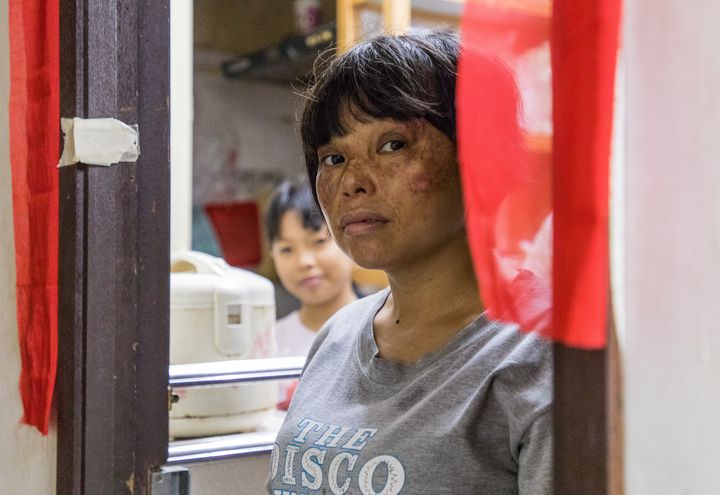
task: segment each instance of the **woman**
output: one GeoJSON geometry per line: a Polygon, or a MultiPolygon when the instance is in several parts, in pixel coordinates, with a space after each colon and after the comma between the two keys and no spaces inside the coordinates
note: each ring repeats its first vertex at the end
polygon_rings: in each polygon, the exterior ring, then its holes
{"type": "Polygon", "coordinates": [[[456,152],[454,94],[459,43],[452,34],[439,34],[379,37],[359,45],[329,63],[311,88],[301,125],[308,176],[333,237],[343,251],[361,266],[386,270],[391,287],[343,308],[326,324],[313,345],[303,375],[272,454],[269,484],[270,493],[451,494],[546,494],[552,491],[551,404],[551,352],[548,342],[484,317],[468,249],[456,152]]]}
{"type": "Polygon", "coordinates": [[[352,286],[353,263],[338,247],[330,236],[322,216],[317,208],[307,185],[296,185],[285,181],[276,190],[267,210],[266,228],[271,249],[271,254],[280,282],[300,303],[300,308],[279,320],[276,325],[276,334],[278,345],[277,356],[306,356],[318,331],[328,318],[339,309],[357,298],[352,286]]]}

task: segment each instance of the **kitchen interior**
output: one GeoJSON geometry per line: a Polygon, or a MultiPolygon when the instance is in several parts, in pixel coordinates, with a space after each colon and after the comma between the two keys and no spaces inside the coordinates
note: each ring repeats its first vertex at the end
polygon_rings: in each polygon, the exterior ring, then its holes
{"type": "MultiPolygon", "coordinates": [[[[386,0],[382,1],[310,0],[196,0],[190,4],[174,1],[171,16],[171,192],[171,315],[170,319],[172,408],[170,412],[170,441],[168,465],[189,474],[190,493],[194,495],[262,494],[275,434],[285,413],[276,409],[279,387],[298,376],[305,358],[273,358],[275,320],[298,308],[298,302],[279,284],[264,236],[263,215],[273,189],[284,180],[303,181],[304,169],[296,122],[303,105],[302,93],[318,53],[331,57],[333,50],[382,31],[396,32],[411,26],[456,29],[463,2],[456,0],[386,0]]],[[[382,272],[355,269],[353,280],[359,293],[369,294],[388,284],[382,272]]]]}

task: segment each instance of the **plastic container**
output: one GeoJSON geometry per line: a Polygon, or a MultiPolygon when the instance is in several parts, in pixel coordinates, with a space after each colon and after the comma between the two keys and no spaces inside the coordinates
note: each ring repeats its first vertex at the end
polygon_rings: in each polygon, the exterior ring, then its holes
{"type": "Polygon", "coordinates": [[[230,265],[238,267],[252,267],[258,265],[262,260],[261,235],[258,207],[256,202],[252,201],[211,204],[205,205],[205,211],[214,230],[224,258],[230,265]]]}
{"type": "MultiPolygon", "coordinates": [[[[274,327],[275,323],[274,287],[270,281],[251,272],[229,266],[223,259],[193,251],[179,251],[171,254],[170,311],[170,364],[204,363],[230,360],[272,357],[275,349],[274,327]]],[[[170,436],[175,438],[205,436],[240,432],[254,429],[274,410],[277,399],[277,384],[273,382],[260,382],[227,387],[181,388],[173,390],[180,397],[170,412],[170,436]]]]}

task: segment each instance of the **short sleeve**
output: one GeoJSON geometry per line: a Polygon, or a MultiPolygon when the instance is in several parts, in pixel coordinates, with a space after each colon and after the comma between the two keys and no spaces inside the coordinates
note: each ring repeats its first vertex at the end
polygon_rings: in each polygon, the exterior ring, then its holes
{"type": "Polygon", "coordinates": [[[551,495],[553,491],[553,435],[552,410],[549,406],[528,426],[522,438],[519,454],[518,479],[519,495],[551,495]]]}

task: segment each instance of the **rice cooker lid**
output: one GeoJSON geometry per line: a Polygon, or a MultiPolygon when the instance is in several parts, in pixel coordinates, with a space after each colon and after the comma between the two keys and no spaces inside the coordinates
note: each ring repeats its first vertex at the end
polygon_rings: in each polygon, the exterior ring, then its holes
{"type": "Polygon", "coordinates": [[[170,281],[170,307],[213,307],[217,305],[240,304],[249,304],[255,306],[274,306],[274,289],[271,282],[263,280],[268,284],[259,284],[251,280],[234,280],[206,274],[172,273],[170,281]]]}
{"type": "Polygon", "coordinates": [[[174,253],[170,278],[170,301],[171,307],[183,306],[188,307],[213,307],[218,305],[235,304],[247,304],[259,306],[274,306],[274,286],[269,280],[249,271],[229,266],[223,259],[203,253],[190,251],[174,253]]]}
{"type": "Polygon", "coordinates": [[[220,277],[210,274],[184,273],[172,273],[170,279],[170,303],[172,307],[180,306],[189,308],[198,307],[214,307],[215,305],[240,304],[247,302],[246,294],[242,287],[237,287],[220,277]]]}

